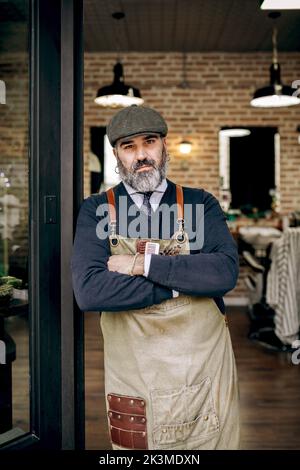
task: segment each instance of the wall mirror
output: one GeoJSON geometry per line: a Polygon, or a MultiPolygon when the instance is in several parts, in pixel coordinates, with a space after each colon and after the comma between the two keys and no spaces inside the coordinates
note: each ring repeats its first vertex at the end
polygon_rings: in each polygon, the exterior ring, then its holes
{"type": "Polygon", "coordinates": [[[249,127],[222,127],[219,132],[219,165],[220,187],[220,200],[224,211],[239,211],[243,214],[248,215],[257,213],[264,214],[272,210],[280,211],[280,136],[276,127],[249,127]]]}

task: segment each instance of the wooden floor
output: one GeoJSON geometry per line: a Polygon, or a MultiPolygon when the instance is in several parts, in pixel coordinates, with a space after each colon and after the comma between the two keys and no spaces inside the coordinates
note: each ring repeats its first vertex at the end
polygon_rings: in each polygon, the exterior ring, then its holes
{"type": "MultiPolygon", "coordinates": [[[[247,339],[248,325],[248,318],[243,309],[235,308],[227,308],[230,330],[238,369],[240,392],[242,434],[241,449],[300,449],[300,366],[292,365],[290,354],[271,352],[253,343],[247,339]]],[[[108,436],[104,397],[103,343],[101,337],[99,315],[95,313],[89,313],[85,316],[86,382],[86,449],[110,449],[108,436]]],[[[13,364],[13,411],[14,426],[22,429],[26,432],[29,428],[29,384],[28,351],[28,331],[26,318],[16,318],[6,324],[7,330],[16,343],[17,357],[13,364]]]]}
{"type": "MultiPolygon", "coordinates": [[[[300,449],[300,365],[296,366],[291,363],[291,354],[272,352],[264,349],[248,340],[247,335],[249,323],[245,312],[242,308],[232,307],[227,309],[232,341],[237,363],[239,380],[242,434],[241,449],[300,449]]],[[[86,449],[110,449],[107,430],[104,397],[103,344],[100,331],[99,314],[89,313],[85,315],[86,327],[86,449]]]]}

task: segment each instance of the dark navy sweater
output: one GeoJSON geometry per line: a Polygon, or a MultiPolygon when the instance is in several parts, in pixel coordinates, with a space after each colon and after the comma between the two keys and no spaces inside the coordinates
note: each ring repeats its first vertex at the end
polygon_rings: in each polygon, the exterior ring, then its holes
{"type": "MultiPolygon", "coordinates": [[[[173,289],[184,294],[214,298],[220,310],[225,312],[222,296],[235,287],[238,275],[238,254],[236,244],[229,231],[224,214],[216,198],[211,194],[202,189],[183,187],[184,204],[203,204],[204,210],[204,242],[202,248],[192,250],[190,255],[165,256],[161,255],[152,255],[148,277],[140,276],[131,276],[109,271],[107,267],[107,262],[111,252],[108,238],[100,239],[96,233],[96,227],[102,216],[95,215],[98,206],[107,203],[106,193],[93,195],[84,200],[81,206],[78,218],[72,257],[72,274],[75,297],[79,307],[83,311],[122,311],[150,306],[171,298],[173,289]]],[[[168,186],[160,202],[160,206],[164,204],[171,205],[176,203],[176,185],[167,178],[168,186]]],[[[122,182],[114,188],[115,193],[117,214],[118,220],[118,196],[126,196],[128,208],[134,203],[128,194],[122,182]]],[[[195,213],[193,212],[190,225],[195,233],[197,229],[195,213]]],[[[117,234],[120,228],[117,223],[117,234]]],[[[128,236],[120,231],[121,235],[128,236]]]]}

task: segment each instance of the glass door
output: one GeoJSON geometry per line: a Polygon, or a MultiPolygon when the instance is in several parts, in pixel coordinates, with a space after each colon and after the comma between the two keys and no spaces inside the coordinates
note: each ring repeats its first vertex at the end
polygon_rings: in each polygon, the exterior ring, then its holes
{"type": "MultiPolygon", "coordinates": [[[[40,448],[45,449],[71,449],[84,448],[83,338],[83,315],[78,311],[73,298],[70,264],[76,215],[82,199],[81,131],[82,127],[83,70],[82,29],[83,17],[81,0],[0,0],[0,449],[40,448]]],[[[0,458],[2,464],[5,452],[0,458]]]]}
{"type": "Polygon", "coordinates": [[[29,220],[29,182],[28,178],[29,164],[29,72],[30,68],[29,47],[29,15],[30,5],[28,0],[0,1],[0,175],[0,444],[30,431],[30,395],[29,325],[28,284],[29,220]]]}

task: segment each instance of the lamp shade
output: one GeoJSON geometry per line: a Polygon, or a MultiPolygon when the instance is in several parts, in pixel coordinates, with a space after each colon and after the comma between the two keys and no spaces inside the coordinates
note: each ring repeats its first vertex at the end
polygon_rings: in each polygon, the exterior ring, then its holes
{"type": "Polygon", "coordinates": [[[255,107],[269,108],[276,107],[285,107],[300,104],[300,99],[297,97],[291,95],[295,91],[287,86],[283,86],[280,88],[273,86],[267,86],[256,91],[252,100],[251,101],[251,105],[255,107]]]}
{"type": "Polygon", "coordinates": [[[142,98],[139,90],[132,86],[124,84],[123,68],[122,64],[119,62],[114,65],[114,79],[112,84],[103,87],[98,90],[97,95],[95,99],[95,103],[102,106],[115,108],[116,107],[124,107],[129,106],[134,104],[141,105],[144,101],[142,98]]]}
{"type": "Polygon", "coordinates": [[[243,137],[249,135],[250,135],[251,131],[249,129],[240,127],[222,127],[220,131],[219,130],[220,135],[226,136],[229,137],[243,137]]]}
{"type": "Polygon", "coordinates": [[[296,95],[295,97],[296,91],[292,87],[285,85],[281,84],[280,71],[280,64],[274,60],[270,68],[270,85],[260,88],[256,90],[250,104],[254,107],[268,108],[279,107],[285,107],[300,104],[300,100],[296,95]]]}
{"type": "Polygon", "coordinates": [[[300,0],[264,0],[260,8],[263,10],[295,10],[300,9],[300,0]]]}
{"type": "Polygon", "coordinates": [[[179,145],[179,147],[180,153],[185,154],[189,154],[191,152],[192,148],[192,143],[188,141],[181,141],[179,145]]]}

